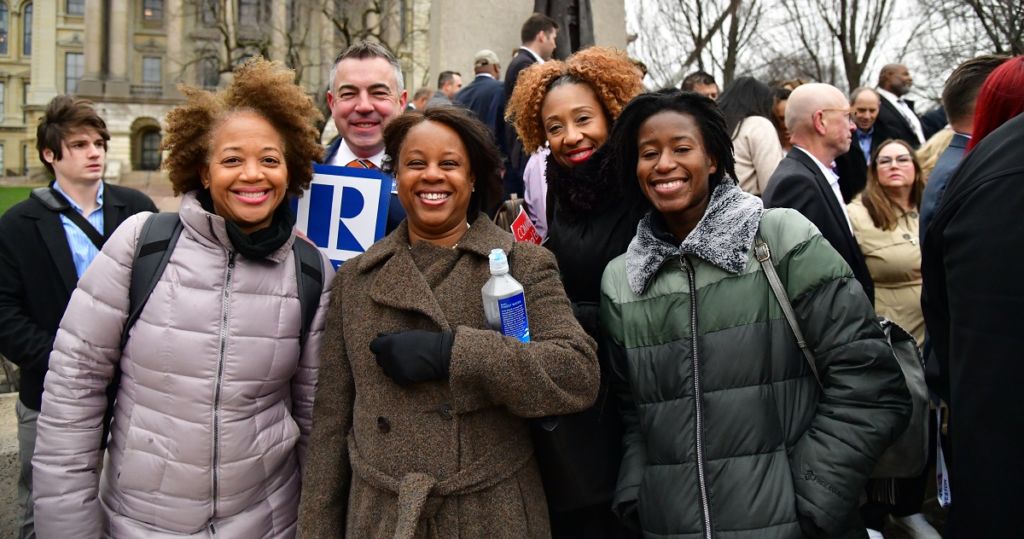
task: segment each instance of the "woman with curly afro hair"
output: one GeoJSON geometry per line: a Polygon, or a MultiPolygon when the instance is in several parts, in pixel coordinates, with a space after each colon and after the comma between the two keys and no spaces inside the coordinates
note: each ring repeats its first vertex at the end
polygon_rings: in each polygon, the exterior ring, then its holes
{"type": "MultiPolygon", "coordinates": [[[[580,324],[597,340],[597,315],[602,271],[608,262],[625,251],[648,204],[635,184],[622,182],[602,169],[609,150],[604,145],[613,123],[629,100],[642,90],[641,72],[622,51],[594,46],[574,54],[564,61],[551,61],[531,67],[521,73],[505,112],[508,120],[512,122],[527,152],[535,152],[546,144],[550,151],[546,159],[546,194],[542,185],[527,185],[526,200],[536,214],[546,215],[546,247],[555,254],[567,293],[580,324]]],[[[599,400],[593,408],[578,415],[548,419],[543,428],[535,429],[534,440],[551,512],[552,532],[555,537],[628,537],[609,510],[621,454],[621,431],[615,402],[611,402],[603,376],[599,400]]]]}
{"type": "Polygon", "coordinates": [[[158,220],[147,212],[128,219],[115,232],[78,284],[55,342],[39,425],[36,460],[38,532],[49,537],[239,537],[292,538],[296,533],[301,476],[311,424],[321,338],[333,271],[327,260],[296,234],[287,196],[311,182],[311,163],[322,155],[313,122],[319,115],[312,101],[294,82],[294,73],[264,59],[252,59],[236,69],[232,83],[216,94],[185,86],[186,102],[167,115],[166,164],[175,193],[183,195],[179,213],[170,221],[180,232],[175,243],[141,238],[158,220]],[[170,255],[130,330],[125,327],[129,312],[133,267],[162,252],[170,255]],[[120,376],[105,457],[101,444],[103,418],[108,402],[105,391],[118,371],[120,376]],[[319,275],[324,287],[311,301],[301,300],[298,275],[319,275]]]}

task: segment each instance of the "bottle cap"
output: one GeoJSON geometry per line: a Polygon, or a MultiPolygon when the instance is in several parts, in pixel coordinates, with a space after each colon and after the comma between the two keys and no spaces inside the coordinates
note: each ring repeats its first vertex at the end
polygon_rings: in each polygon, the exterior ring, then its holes
{"type": "Polygon", "coordinates": [[[504,274],[508,272],[509,268],[507,257],[505,252],[500,248],[498,249],[491,249],[489,256],[489,261],[490,271],[492,275],[504,274]]]}

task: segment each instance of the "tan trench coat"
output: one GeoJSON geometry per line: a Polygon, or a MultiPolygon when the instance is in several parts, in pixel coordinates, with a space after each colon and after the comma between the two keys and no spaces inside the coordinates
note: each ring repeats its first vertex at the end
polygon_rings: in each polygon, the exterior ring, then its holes
{"type": "Polygon", "coordinates": [[[547,508],[530,441],[527,418],[582,411],[595,401],[600,378],[594,343],[575,321],[552,255],[540,246],[513,242],[513,238],[482,217],[476,220],[451,254],[454,265],[448,274],[425,277],[413,262],[406,223],[362,255],[342,265],[328,315],[300,513],[300,534],[307,539],[325,537],[458,537],[521,538],[550,536],[547,508]],[[449,379],[402,388],[382,373],[368,345],[379,333],[411,329],[455,330],[449,379]],[[510,252],[511,274],[524,285],[532,340],[524,344],[486,328],[480,290],[489,277],[487,254],[495,247],[510,252]]]}

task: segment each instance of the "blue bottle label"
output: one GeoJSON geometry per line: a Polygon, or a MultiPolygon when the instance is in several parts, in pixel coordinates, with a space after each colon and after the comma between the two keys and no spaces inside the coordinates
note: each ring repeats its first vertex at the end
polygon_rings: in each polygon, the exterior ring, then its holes
{"type": "Polygon", "coordinates": [[[502,333],[507,336],[511,336],[516,338],[523,342],[530,342],[530,335],[524,294],[521,292],[512,296],[498,300],[498,306],[501,322],[502,333]]]}

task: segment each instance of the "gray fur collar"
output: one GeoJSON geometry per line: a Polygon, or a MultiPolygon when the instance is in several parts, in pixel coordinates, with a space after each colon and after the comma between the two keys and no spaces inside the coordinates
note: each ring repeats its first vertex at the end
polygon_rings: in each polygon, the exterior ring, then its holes
{"type": "Polygon", "coordinates": [[[652,228],[652,210],[639,223],[637,232],[626,252],[626,270],[630,287],[635,294],[642,295],[665,260],[683,255],[692,255],[734,274],[741,272],[745,267],[764,208],[761,199],[741,190],[731,178],[725,177],[712,194],[705,214],[683,242],[679,245],[673,245],[656,236],[652,228]]]}

